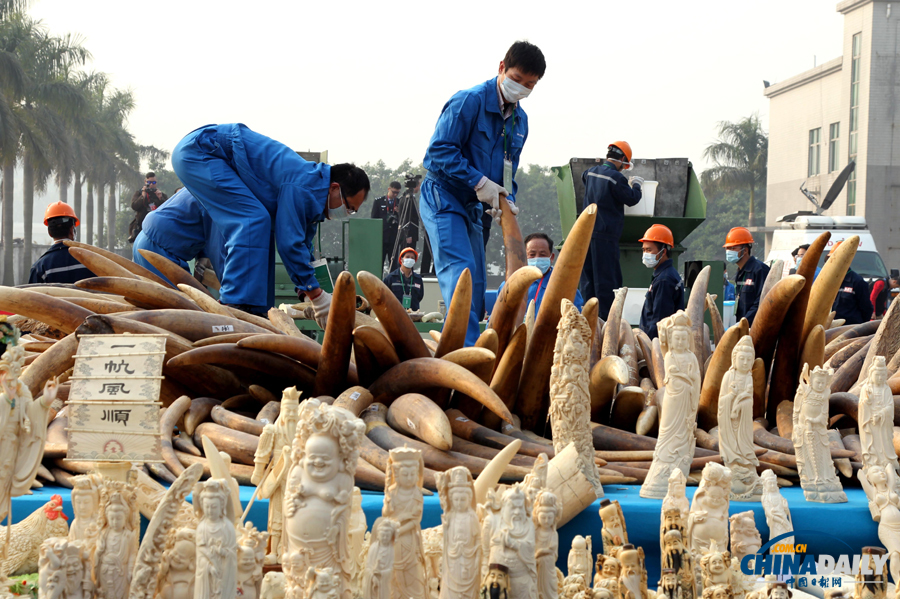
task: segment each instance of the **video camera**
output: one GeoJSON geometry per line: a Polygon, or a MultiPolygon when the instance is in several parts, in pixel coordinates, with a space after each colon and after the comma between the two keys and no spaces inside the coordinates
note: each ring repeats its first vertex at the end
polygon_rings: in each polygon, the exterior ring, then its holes
{"type": "Polygon", "coordinates": [[[405,175],[405,187],[410,190],[414,190],[420,183],[423,175],[413,175],[409,173],[405,175]]]}

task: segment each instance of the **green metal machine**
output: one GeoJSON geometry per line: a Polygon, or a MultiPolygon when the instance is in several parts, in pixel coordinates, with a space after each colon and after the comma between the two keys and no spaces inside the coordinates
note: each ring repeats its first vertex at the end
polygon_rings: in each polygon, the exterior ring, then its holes
{"type": "MultiPolygon", "coordinates": [[[[686,250],[681,244],[685,238],[705,220],[707,203],[696,174],[690,162],[685,157],[664,159],[636,159],[634,170],[627,172],[628,176],[641,176],[647,181],[658,181],[653,215],[626,214],[620,244],[620,262],[624,286],[631,288],[647,288],[653,273],[643,265],[641,243],[637,241],[653,223],[664,224],[672,230],[675,241],[673,259],[677,262],[679,255],[686,250]]],[[[584,185],[582,179],[583,173],[600,162],[599,158],[572,158],[567,165],[551,169],[555,175],[563,237],[567,236],[584,205],[584,185]]],[[[691,285],[699,269],[692,263],[687,263],[683,275],[687,287],[691,285]]],[[[710,281],[721,281],[723,276],[723,263],[709,263],[714,266],[710,281]]],[[[717,304],[722,311],[722,293],[718,293],[717,304]]]]}

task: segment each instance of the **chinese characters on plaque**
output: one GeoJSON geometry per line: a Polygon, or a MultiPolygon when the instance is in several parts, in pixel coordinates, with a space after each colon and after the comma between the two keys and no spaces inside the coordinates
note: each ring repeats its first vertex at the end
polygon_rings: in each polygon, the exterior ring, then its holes
{"type": "Polygon", "coordinates": [[[67,459],[93,461],[160,462],[159,397],[165,353],[165,335],[91,335],[81,337],[77,352],[69,401],[69,441],[67,459]]]}

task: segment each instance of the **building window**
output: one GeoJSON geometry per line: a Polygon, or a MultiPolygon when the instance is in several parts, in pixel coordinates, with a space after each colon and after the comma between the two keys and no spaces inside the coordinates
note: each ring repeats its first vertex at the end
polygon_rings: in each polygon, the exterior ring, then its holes
{"type": "MultiPolygon", "coordinates": [[[[851,78],[851,96],[849,125],[848,160],[856,163],[858,154],[859,101],[860,75],[861,33],[856,33],[852,39],[851,78]]],[[[848,178],[847,189],[847,215],[852,216],[856,214],[857,183],[856,168],[848,178]]]]}
{"type": "Polygon", "coordinates": [[[808,176],[812,176],[820,174],[820,152],[821,128],[817,128],[809,131],[809,143],[808,166],[808,176]]]}
{"type": "Polygon", "coordinates": [[[829,151],[828,172],[830,173],[839,170],[840,134],[840,122],[836,123],[832,123],[829,127],[829,151]]]}

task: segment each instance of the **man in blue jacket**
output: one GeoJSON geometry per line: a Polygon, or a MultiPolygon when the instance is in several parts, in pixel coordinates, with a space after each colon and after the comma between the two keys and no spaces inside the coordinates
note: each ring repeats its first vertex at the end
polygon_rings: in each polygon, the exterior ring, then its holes
{"type": "Polygon", "coordinates": [[[674,236],[669,228],[661,224],[654,224],[646,232],[643,238],[639,239],[642,244],[642,261],[645,266],[654,270],[650,286],[646,294],[640,321],[640,328],[651,340],[658,337],[658,322],[684,309],[684,284],[674,265],[671,256],[674,245],[674,236]]]}
{"type": "Polygon", "coordinates": [[[69,247],[64,244],[64,240],[75,240],[75,229],[79,224],[79,219],[71,206],[63,202],[59,201],[51,204],[46,208],[44,223],[48,228],[48,233],[53,240],[53,244],[48,249],[31,267],[28,284],[61,283],[71,284],[81,280],[95,276],[91,271],[72,256],[69,252],[69,247]]]}
{"type": "MultiPolygon", "coordinates": [[[[869,286],[861,276],[849,267],[847,272],[842,282],[831,309],[835,312],[835,319],[844,319],[844,325],[852,325],[861,324],[868,321],[872,318],[873,308],[870,298],[869,286]]],[[[829,260],[842,241],[839,241],[832,246],[828,256],[829,260]]]]}
{"type": "Polygon", "coordinates": [[[514,215],[519,211],[514,202],[517,189],[514,179],[521,151],[528,134],[527,117],[519,102],[529,95],[545,72],[546,64],[540,48],[521,40],[511,46],[499,66],[498,76],[470,89],[458,92],[444,105],[424,158],[427,174],[421,186],[420,213],[432,250],[437,277],[445,304],[449,306],[454,289],[463,270],[468,268],[472,276],[472,303],[465,345],[473,345],[479,335],[479,322],[483,316],[486,279],[483,214],[486,206],[495,219],[500,219],[500,201],[508,201],[514,215]]]}
{"type": "Polygon", "coordinates": [[[624,206],[636,206],[641,201],[643,178],[633,177],[631,181],[620,171],[632,169],[632,149],[626,141],[616,141],[609,145],[606,160],[584,172],[582,178],[585,186],[584,205],[597,204],[597,216],[588,253],[585,260],[580,284],[583,297],[587,300],[596,297],[599,303],[599,316],[606,321],[614,298],[614,291],[622,286],[622,275],[619,260],[619,244],[624,222],[624,206]]]}
{"type": "Polygon", "coordinates": [[[148,250],[167,258],[188,271],[188,262],[200,257],[208,257],[217,276],[221,274],[225,263],[224,239],[207,211],[187,189],[183,187],[158,208],[147,214],[143,222],[141,230],[134,241],[132,255],[133,261],[167,280],[165,276],[146,260],[139,250],[148,250]]]}
{"type": "Polygon", "coordinates": [[[320,288],[312,266],[312,243],[319,223],[327,219],[342,219],[359,210],[370,189],[368,177],[363,170],[351,164],[326,165],[306,161],[285,145],[251,130],[243,124],[206,125],[192,132],[179,142],[172,154],[173,169],[194,197],[203,205],[224,238],[225,257],[220,279],[220,302],[253,313],[264,314],[274,302],[275,245],[300,297],[304,295],[312,301],[317,322],[324,328],[330,308],[331,295],[320,288]]]}
{"type": "MultiPolygon", "coordinates": [[[[535,316],[539,312],[544,293],[553,270],[552,264],[555,257],[553,250],[553,241],[546,233],[530,233],[524,240],[528,265],[540,268],[543,277],[530,285],[526,298],[526,303],[535,302],[535,316]]],[[[584,302],[580,290],[576,289],[573,305],[581,312],[584,302]]],[[[498,289],[498,293],[506,285],[503,281],[498,289]]]]}

